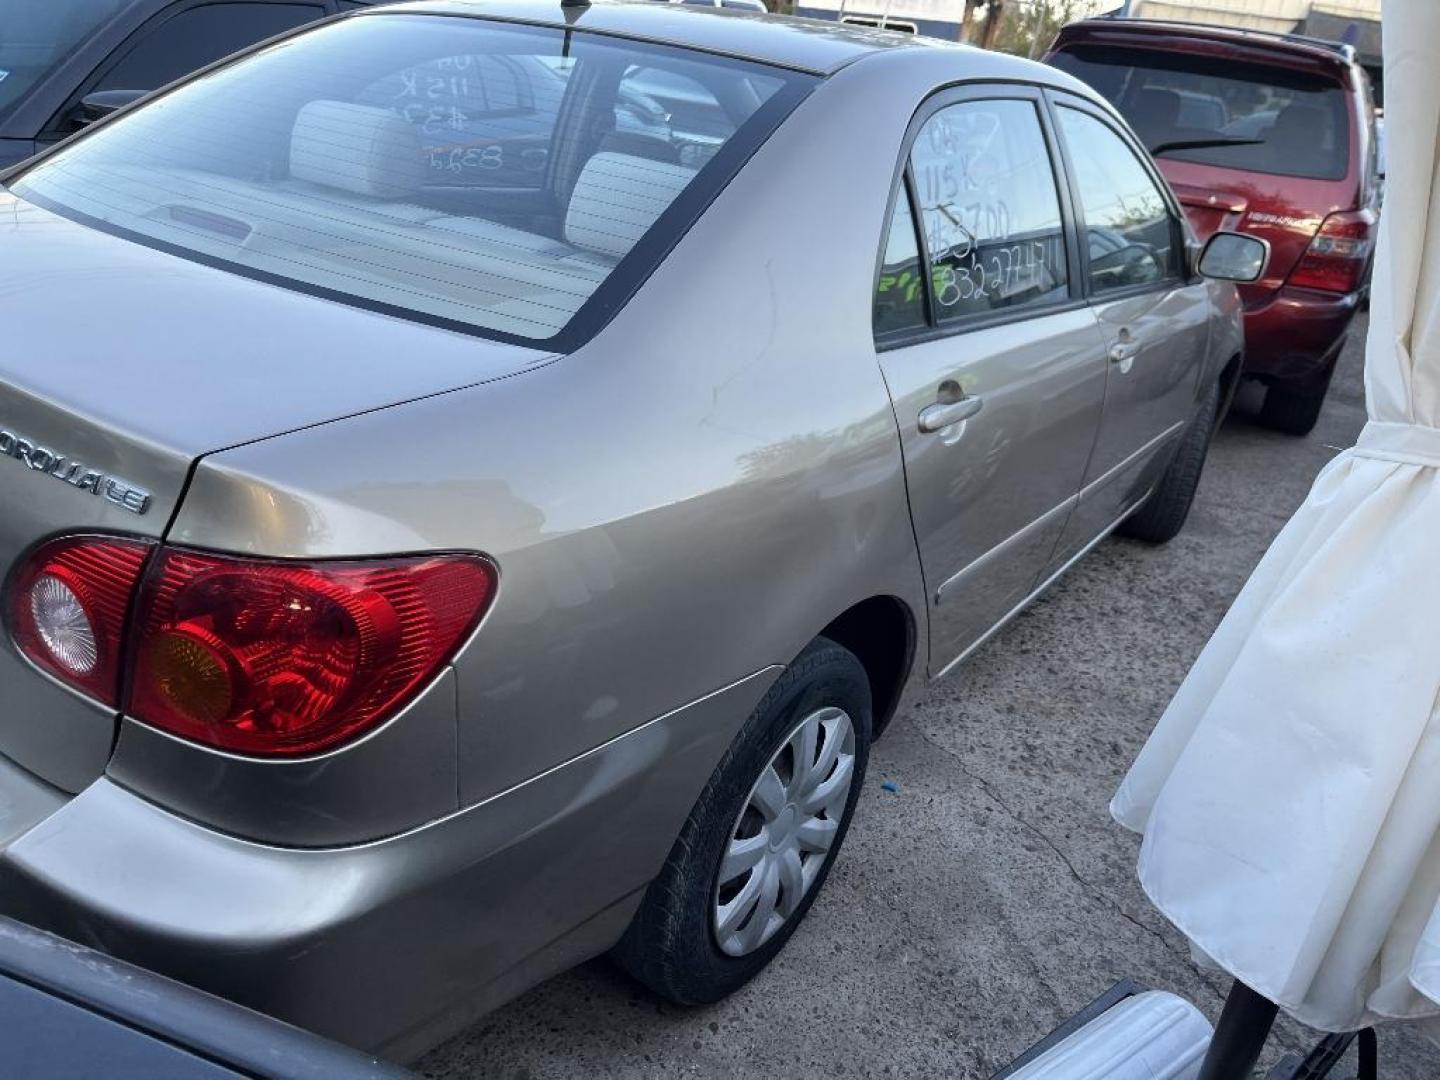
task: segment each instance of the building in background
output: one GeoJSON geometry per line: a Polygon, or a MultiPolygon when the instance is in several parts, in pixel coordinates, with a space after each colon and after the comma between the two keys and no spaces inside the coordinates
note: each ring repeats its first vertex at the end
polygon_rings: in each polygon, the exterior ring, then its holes
{"type": "Polygon", "coordinates": [[[1380,14],[1381,0],[769,0],[774,11],[968,42],[988,48],[1035,57],[1043,53],[1060,26],[1073,20],[1101,14],[1123,17],[1163,19],[1224,25],[1278,33],[1299,33],[1353,45],[1375,84],[1377,100],[1381,100],[1380,14]]]}
{"type": "Polygon", "coordinates": [[[854,25],[871,26],[965,42],[1020,55],[1037,56],[1044,52],[1060,25],[1114,8],[1118,0],[771,0],[772,9],[810,17],[837,20],[854,25]]]}
{"type": "Polygon", "coordinates": [[[1232,26],[1281,33],[1297,33],[1353,45],[1374,83],[1377,100],[1383,100],[1381,49],[1381,0],[1129,0],[1116,8],[1116,14],[1139,18],[1164,19],[1232,26]]]}
{"type": "Polygon", "coordinates": [[[1340,21],[1374,22],[1378,28],[1382,0],[1131,0],[1119,6],[1132,17],[1176,20],[1242,27],[1278,32],[1293,32],[1314,13],[1326,14],[1340,21]]]}

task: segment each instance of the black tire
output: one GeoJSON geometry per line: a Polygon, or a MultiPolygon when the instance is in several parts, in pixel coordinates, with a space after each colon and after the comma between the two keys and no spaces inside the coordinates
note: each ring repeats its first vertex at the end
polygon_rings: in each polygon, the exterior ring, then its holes
{"type": "Polygon", "coordinates": [[[654,880],[612,958],[633,977],[664,998],[681,1005],[707,1004],[720,1000],[752,979],[783,947],[819,893],[843,843],[864,780],[872,728],[870,685],[864,668],[850,651],[824,638],[817,638],[784,672],[757,707],[713,773],[685,823],[659,876],[654,880]],[[818,873],[797,907],[767,941],[743,956],[726,955],[717,943],[712,910],[721,862],[756,783],[801,720],[827,705],[846,711],[854,729],[854,773],[837,830],[818,873]]]}
{"type": "Polygon", "coordinates": [[[1155,489],[1139,509],[1122,523],[1116,531],[1133,539],[1156,544],[1168,542],[1180,532],[1188,516],[1201,475],[1217,420],[1222,388],[1217,380],[1182,435],[1174,456],[1155,489]]]}
{"type": "Polygon", "coordinates": [[[1321,413],[1325,398],[1324,388],[1317,394],[1301,394],[1288,391],[1278,386],[1272,386],[1267,389],[1260,412],[1260,422],[1271,430],[1294,436],[1303,436],[1309,434],[1315,426],[1321,413]]]}

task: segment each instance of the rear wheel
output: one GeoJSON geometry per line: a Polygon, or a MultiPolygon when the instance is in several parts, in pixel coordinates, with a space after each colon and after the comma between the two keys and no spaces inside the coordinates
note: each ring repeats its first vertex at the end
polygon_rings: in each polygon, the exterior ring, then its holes
{"type": "Polygon", "coordinates": [[[853,654],[823,637],[811,645],[776,682],[721,761],[693,809],[660,874],[650,886],[635,918],[612,955],[625,970],[663,997],[682,1004],[707,1004],[728,995],[753,977],[780,951],[815,899],[841,847],[863,783],[871,733],[871,705],[867,673],[853,654]]]}
{"type": "Polygon", "coordinates": [[[1167,543],[1180,532],[1188,516],[1200,478],[1217,421],[1222,388],[1217,381],[1182,435],[1174,457],[1149,498],[1117,530],[1123,535],[1150,543],[1167,543]]]}
{"type": "Polygon", "coordinates": [[[1266,427],[1282,433],[1297,436],[1307,435],[1313,430],[1321,413],[1325,397],[1325,388],[1318,393],[1303,394],[1286,390],[1278,386],[1272,386],[1267,389],[1261,408],[1260,420],[1266,427]]]}

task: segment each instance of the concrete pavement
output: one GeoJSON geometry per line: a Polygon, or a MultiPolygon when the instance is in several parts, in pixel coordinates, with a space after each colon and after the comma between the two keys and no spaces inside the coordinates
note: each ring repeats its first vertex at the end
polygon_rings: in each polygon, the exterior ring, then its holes
{"type": "MultiPolygon", "coordinates": [[[[480,1077],[948,1077],[981,1080],[1122,976],[1184,994],[1215,1018],[1225,990],[1225,980],[1192,964],[1184,939],[1150,908],[1134,879],[1138,841],[1109,820],[1107,801],[1154,722],[1247,575],[1323,466],[1363,425],[1362,322],[1356,325],[1320,424],[1305,440],[1275,435],[1253,423],[1258,395],[1245,392],[1215,444],[1191,519],[1182,535],[1164,548],[1111,539],[894,725],[875,751],[857,817],[837,866],[805,924],[771,968],[735,997],[709,1009],[681,1010],[662,1004],[600,961],[554,980],[491,1015],[426,1058],[420,1068],[435,1080],[480,1077]]],[[[1440,1052],[1409,1033],[1382,1032],[1382,1073],[1389,1080],[1415,1080],[1440,1075],[1440,1052]]],[[[1287,1023],[1272,1040],[1272,1056],[1306,1045],[1307,1033],[1287,1023]]]]}

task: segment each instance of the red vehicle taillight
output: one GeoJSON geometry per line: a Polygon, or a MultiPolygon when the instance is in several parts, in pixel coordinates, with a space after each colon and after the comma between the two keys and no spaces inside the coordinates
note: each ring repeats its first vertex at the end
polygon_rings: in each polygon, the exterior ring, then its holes
{"type": "Polygon", "coordinates": [[[1290,275],[1289,285],[1339,293],[1353,292],[1361,285],[1372,247],[1372,233],[1377,219],[1374,213],[1368,210],[1341,212],[1329,214],[1290,275]]]}
{"type": "Polygon", "coordinates": [[[124,630],[130,602],[153,543],[108,537],[81,536],[56,539],[37,548],[10,584],[5,611],[12,635],[19,650],[37,665],[65,683],[112,707],[118,707],[124,630]]]}
{"type": "Polygon", "coordinates": [[[131,542],[80,538],[62,553],[82,568],[64,582],[75,596],[91,597],[98,578],[114,583],[106,605],[90,602],[102,657],[110,658],[107,693],[100,682],[66,668],[66,654],[24,620],[25,596],[34,594],[53,557],[25,569],[9,602],[12,632],[26,655],[68,683],[113,705],[117,699],[134,719],[205,745],[256,757],[297,756],[331,749],[370,731],[404,707],[451,658],[484,614],[495,594],[496,574],[492,563],[472,554],[306,563],[238,558],[160,547],[142,580],[139,571],[152,547],[131,542]],[[97,572],[101,558],[112,549],[139,549],[124,591],[118,574],[97,572]],[[121,631],[132,595],[135,599],[124,649],[126,691],[117,695],[121,631]]]}

